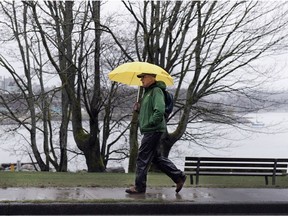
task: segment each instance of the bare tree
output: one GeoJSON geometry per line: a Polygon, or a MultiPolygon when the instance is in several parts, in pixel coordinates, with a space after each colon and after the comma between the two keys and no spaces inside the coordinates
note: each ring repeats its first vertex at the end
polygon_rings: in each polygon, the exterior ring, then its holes
{"type": "MultiPolygon", "coordinates": [[[[205,142],[204,136],[196,136],[192,130],[187,130],[187,125],[200,120],[231,125],[239,124],[240,120],[238,113],[231,113],[231,105],[220,102],[213,104],[211,100],[213,95],[239,95],[252,99],[250,92],[261,87],[262,82],[260,78],[264,76],[267,71],[261,71],[257,69],[257,60],[274,52],[276,47],[281,47],[287,35],[284,30],[287,26],[287,9],[286,2],[271,3],[254,1],[248,2],[188,1],[178,1],[174,2],[168,1],[135,2],[123,1],[124,5],[134,20],[134,54],[122,51],[129,60],[147,61],[161,66],[173,76],[176,83],[175,96],[176,108],[170,119],[177,116],[179,120],[175,122],[169,121],[170,125],[176,125],[175,130],[164,137],[162,141],[165,155],[167,156],[175,142],[181,139],[190,140],[200,144],[205,142]],[[186,94],[181,94],[181,88],[187,88],[186,94]],[[220,105],[222,109],[214,109],[220,105]],[[206,106],[208,101],[211,106],[206,106]]],[[[121,50],[126,50],[118,40],[121,50]]],[[[130,145],[134,145],[137,141],[133,139],[130,145]]],[[[133,135],[137,129],[132,127],[133,135]]],[[[243,107],[242,111],[251,111],[243,107]]],[[[131,154],[136,153],[132,150],[131,154]]]]}
{"type": "Polygon", "coordinates": [[[6,43],[15,40],[14,49],[9,51],[16,54],[15,47],[19,50],[19,55],[16,55],[21,60],[23,69],[23,76],[19,73],[19,69],[13,66],[13,64],[9,63],[5,57],[4,51],[0,57],[0,64],[13,78],[17,91],[8,92],[10,91],[2,89],[0,97],[1,99],[1,106],[6,108],[6,112],[1,113],[8,122],[16,123],[17,128],[24,127],[30,135],[30,139],[26,139],[31,147],[32,151],[31,153],[28,152],[32,162],[36,162],[39,166],[41,171],[50,171],[50,162],[57,171],[59,167],[57,155],[53,141],[53,133],[51,123],[51,101],[53,97],[53,91],[49,92],[44,87],[44,78],[43,78],[45,62],[42,58],[41,48],[39,46],[39,39],[36,33],[30,27],[30,18],[27,12],[28,8],[24,3],[22,10],[18,11],[18,7],[15,2],[1,3],[1,9],[7,21],[1,21],[3,29],[8,30],[2,38],[2,42],[5,42],[5,38],[8,38],[6,43]],[[42,146],[38,144],[40,134],[43,134],[42,146]],[[39,88],[35,90],[35,83],[37,80],[39,88]],[[22,14],[22,20],[16,19],[22,14]]]}
{"type": "Polygon", "coordinates": [[[122,154],[125,158],[127,156],[126,149],[120,150],[114,150],[111,148],[122,135],[124,134],[128,127],[115,138],[110,137],[118,128],[123,123],[120,119],[125,119],[126,115],[114,118],[118,114],[112,113],[116,102],[110,97],[114,95],[112,90],[110,95],[104,86],[105,81],[101,68],[101,54],[102,46],[100,42],[102,27],[100,24],[100,11],[101,1],[75,3],[71,1],[64,2],[45,2],[45,5],[28,3],[31,9],[38,30],[41,36],[43,46],[50,61],[61,80],[64,94],[62,94],[63,100],[67,100],[63,107],[68,106],[67,108],[71,109],[72,117],[71,115],[73,135],[78,148],[83,152],[89,172],[100,172],[104,171],[110,158],[112,153],[122,154]],[[88,127],[83,126],[83,118],[82,107],[88,112],[88,127]],[[39,18],[39,13],[45,13],[47,17],[44,19],[39,18]],[[54,52],[55,47],[60,53],[54,52]],[[50,18],[52,22],[46,22],[50,18]],[[102,138],[100,133],[102,129],[102,138]]]}
{"type": "MultiPolygon", "coordinates": [[[[87,53],[84,53],[84,38],[86,29],[94,19],[94,25],[99,21],[100,8],[96,8],[100,2],[93,3],[93,5],[87,4],[84,12],[82,20],[76,20],[82,22],[79,40],[79,43],[73,44],[73,33],[75,21],[76,21],[73,14],[73,8],[74,2],[70,1],[64,2],[46,2],[46,6],[50,11],[49,15],[53,20],[55,24],[50,23],[46,27],[43,20],[39,20],[37,8],[45,12],[45,9],[41,9],[36,3],[29,4],[32,11],[33,17],[39,30],[43,44],[50,61],[61,79],[64,90],[62,96],[65,101],[61,106],[67,110],[71,106],[72,114],[72,125],[74,138],[78,147],[84,154],[86,159],[86,163],[88,167],[88,171],[104,171],[104,165],[100,154],[99,131],[99,120],[98,122],[99,108],[98,103],[101,104],[99,97],[99,91],[100,87],[98,78],[99,74],[98,55],[98,42],[100,39],[96,34],[94,54],[96,59],[94,63],[96,71],[95,72],[95,82],[91,105],[89,112],[91,118],[90,123],[90,133],[87,133],[82,125],[81,98],[83,84],[81,74],[83,69],[82,65],[87,53]],[[53,36],[46,33],[44,29],[50,26],[52,27],[55,26],[57,40],[50,40],[53,36]],[[89,7],[91,7],[92,17],[87,24],[86,20],[89,7]],[[51,45],[56,47],[59,51],[58,58],[55,58],[55,54],[51,49],[51,45]],[[80,52],[73,49],[74,44],[77,48],[80,47],[80,52]],[[79,60],[78,65],[75,61],[76,56],[79,60]],[[59,59],[59,65],[57,60],[55,59],[59,59]]],[[[85,52],[91,52],[91,48],[94,44],[91,44],[88,51],[85,52]]],[[[95,25],[95,32],[99,31],[95,25]]],[[[68,120],[68,115],[66,119],[68,120]]]]}

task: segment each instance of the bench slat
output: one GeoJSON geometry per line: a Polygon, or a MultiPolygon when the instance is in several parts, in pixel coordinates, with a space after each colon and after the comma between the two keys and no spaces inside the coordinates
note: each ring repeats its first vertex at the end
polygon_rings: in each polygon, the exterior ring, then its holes
{"type": "MultiPolygon", "coordinates": [[[[188,174],[193,173],[197,173],[198,171],[199,175],[200,175],[205,172],[218,173],[226,173],[228,175],[232,175],[234,173],[261,173],[259,174],[268,173],[270,175],[274,175],[273,170],[265,170],[267,169],[261,170],[256,169],[254,170],[236,169],[227,170],[223,169],[218,170],[214,169],[203,169],[197,170],[195,169],[191,170],[187,169],[184,171],[188,174]]],[[[285,174],[285,170],[276,170],[275,174],[278,174],[283,175],[284,172],[285,174]]]]}
{"type": "MultiPolygon", "coordinates": [[[[218,167],[270,167],[274,168],[274,163],[232,163],[217,163],[219,162],[212,163],[204,162],[200,162],[199,164],[201,167],[206,166],[213,167],[211,166],[218,167]]],[[[185,167],[197,167],[198,165],[198,163],[196,162],[186,162],[185,165],[185,167]]],[[[285,164],[277,164],[277,167],[282,168],[284,168],[288,166],[285,164]]]]}
{"type": "MultiPolygon", "coordinates": [[[[232,172],[229,174],[226,172],[215,172],[217,173],[209,172],[201,172],[200,175],[204,175],[219,176],[217,175],[222,176],[274,176],[270,173],[264,172],[265,173],[260,173],[258,172],[254,173],[250,172],[242,172],[240,173],[236,172],[232,172]]],[[[198,173],[194,172],[190,172],[192,173],[187,173],[187,174],[191,175],[195,175],[198,173]]],[[[278,173],[276,173],[276,176],[282,176],[282,174],[278,173]]]]}
{"type": "Polygon", "coordinates": [[[277,162],[288,162],[288,158],[242,158],[218,157],[187,157],[186,156],[185,161],[194,161],[200,159],[200,161],[231,161],[229,162],[236,161],[251,162],[255,162],[259,161],[264,162],[275,162],[273,161],[277,160],[277,162]]]}

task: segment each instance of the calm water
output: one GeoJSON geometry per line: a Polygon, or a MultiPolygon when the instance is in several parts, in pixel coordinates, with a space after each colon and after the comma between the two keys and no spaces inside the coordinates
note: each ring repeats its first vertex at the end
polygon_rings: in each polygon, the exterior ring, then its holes
{"type": "MultiPolygon", "coordinates": [[[[170,155],[170,159],[181,169],[183,169],[184,156],[220,156],[243,157],[279,157],[288,158],[288,152],[287,144],[288,138],[288,113],[267,113],[251,114],[246,117],[255,124],[257,120],[258,125],[254,126],[251,123],[244,127],[245,131],[236,128],[228,129],[223,126],[222,130],[225,131],[225,135],[217,138],[218,139],[212,138],[207,142],[207,147],[199,147],[192,143],[180,141],[174,146],[170,155]]],[[[20,161],[25,162],[29,161],[28,157],[22,152],[26,150],[25,145],[25,138],[18,134],[12,135],[2,134],[0,137],[0,163],[7,163],[20,161]]],[[[87,168],[83,156],[78,156],[70,161],[69,166],[69,170],[74,171],[87,168]]],[[[128,164],[128,160],[123,160],[125,161],[114,163],[110,161],[109,166],[123,166],[127,171],[128,164]]],[[[69,143],[75,146],[73,139],[71,137],[69,143]]],[[[217,126],[217,130],[222,127],[217,126]]],[[[210,128],[214,126],[206,126],[210,128]]]]}

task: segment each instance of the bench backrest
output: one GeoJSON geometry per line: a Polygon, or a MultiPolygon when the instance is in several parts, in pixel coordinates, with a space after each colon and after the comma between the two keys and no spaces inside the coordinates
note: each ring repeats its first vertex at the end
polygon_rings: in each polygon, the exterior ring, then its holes
{"type": "Polygon", "coordinates": [[[243,175],[253,173],[259,173],[259,175],[263,174],[264,175],[268,174],[273,175],[281,175],[287,172],[287,168],[288,158],[243,158],[221,157],[185,157],[185,165],[184,169],[185,173],[190,174],[211,174],[215,173],[216,174],[229,174],[227,173],[243,175]]]}

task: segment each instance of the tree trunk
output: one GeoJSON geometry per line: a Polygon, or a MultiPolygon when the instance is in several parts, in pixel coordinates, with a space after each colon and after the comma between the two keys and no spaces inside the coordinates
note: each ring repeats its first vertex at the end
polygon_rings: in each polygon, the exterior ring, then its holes
{"type": "Polygon", "coordinates": [[[128,172],[135,172],[136,168],[136,163],[138,151],[138,145],[139,147],[138,140],[138,113],[135,111],[134,110],[132,117],[130,132],[129,138],[130,148],[130,152],[129,163],[128,172]]]}
{"type": "Polygon", "coordinates": [[[60,131],[59,137],[60,151],[60,155],[59,170],[57,171],[63,172],[67,172],[68,165],[67,152],[67,146],[68,130],[68,126],[70,118],[69,103],[68,97],[65,89],[62,89],[62,113],[60,131]]]}

